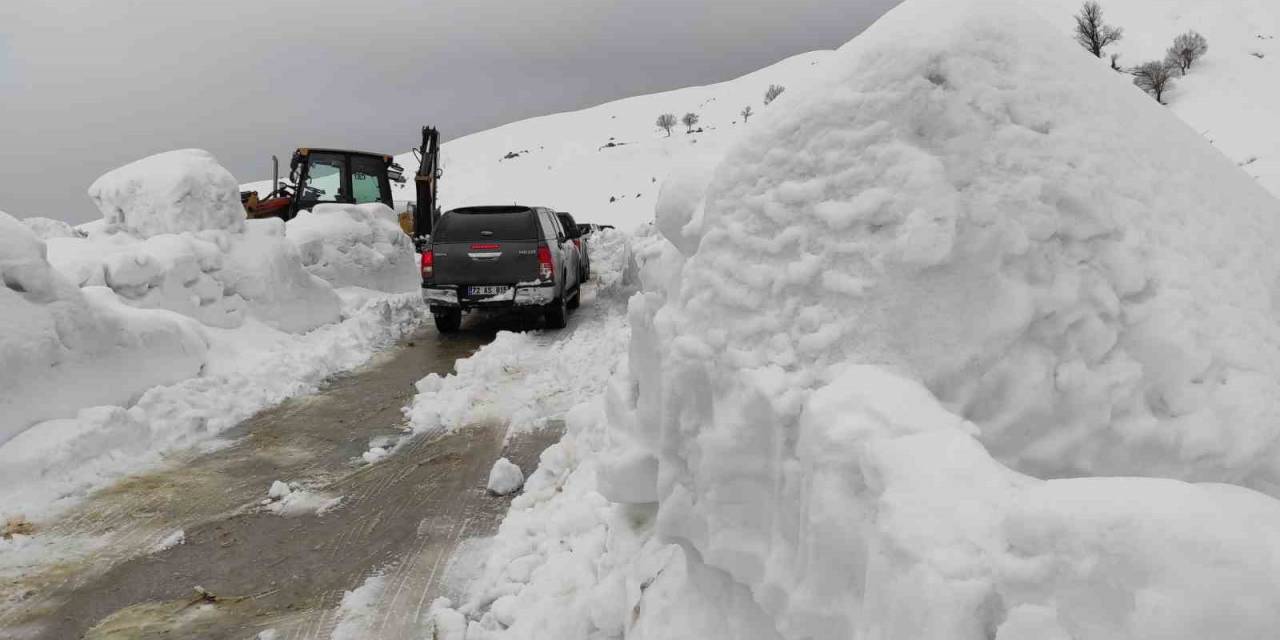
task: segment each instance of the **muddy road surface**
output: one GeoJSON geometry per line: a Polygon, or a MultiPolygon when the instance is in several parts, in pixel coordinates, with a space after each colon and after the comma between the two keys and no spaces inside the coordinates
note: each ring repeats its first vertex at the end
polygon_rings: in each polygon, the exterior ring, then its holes
{"type": "Polygon", "coordinates": [[[335,611],[345,591],[356,589],[373,573],[385,576],[384,611],[374,625],[378,638],[411,638],[416,618],[441,591],[446,565],[464,541],[493,534],[510,500],[486,494],[487,471],[503,455],[531,473],[542,450],[560,438],[557,428],[507,439],[504,424],[478,424],[452,434],[420,435],[377,464],[365,464],[360,457],[373,444],[399,437],[405,420],[401,411],[415,396],[414,382],[431,372],[444,374],[503,329],[520,328],[512,319],[469,318],[461,333],[442,337],[427,327],[358,370],[332,381],[323,391],[266,410],[225,435],[232,443],[215,450],[177,453],[165,467],[124,479],[101,491],[36,534],[55,548],[60,542],[81,550],[18,576],[0,579],[0,637],[53,640],[178,638],[247,639],[272,628],[280,639],[328,638],[338,620],[335,611]],[[276,479],[304,487],[316,505],[337,504],[321,511],[301,503],[298,514],[283,515],[262,502],[276,479]]]}

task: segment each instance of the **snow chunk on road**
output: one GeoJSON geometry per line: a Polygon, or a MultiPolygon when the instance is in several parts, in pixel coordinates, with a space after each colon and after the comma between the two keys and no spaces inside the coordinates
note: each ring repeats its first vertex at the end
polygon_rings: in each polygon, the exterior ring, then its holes
{"type": "Polygon", "coordinates": [[[337,507],[342,502],[342,496],[335,497],[312,491],[293,483],[287,483],[278,480],[273,482],[268,491],[268,498],[262,502],[267,510],[282,516],[291,517],[306,515],[321,515],[337,507]]]}
{"type": "Polygon", "coordinates": [[[504,457],[497,460],[492,467],[488,479],[487,488],[490,493],[500,496],[508,495],[520,489],[524,482],[524,475],[519,467],[504,457]]]}
{"type": "Polygon", "coordinates": [[[142,237],[166,233],[176,233],[209,229],[238,230],[243,226],[246,216],[240,200],[238,182],[209,152],[197,149],[183,149],[156,154],[113,170],[98,178],[89,188],[89,195],[104,217],[108,229],[124,230],[142,237]]]}
{"type": "Polygon", "coordinates": [[[375,637],[373,626],[375,620],[374,616],[386,590],[388,580],[385,575],[377,574],[368,578],[360,587],[344,593],[337,612],[338,621],[330,636],[330,640],[364,640],[375,637]]]}
{"type": "Polygon", "coordinates": [[[298,248],[303,264],[310,273],[338,287],[354,286],[389,292],[419,291],[421,280],[412,241],[400,228],[396,214],[382,203],[356,205],[336,204],[319,204],[309,212],[302,212],[287,223],[287,236],[298,248]]]}
{"type": "Polygon", "coordinates": [[[291,493],[292,491],[288,484],[282,481],[276,480],[271,485],[268,491],[268,498],[272,500],[278,500],[282,499],[291,493]]]}

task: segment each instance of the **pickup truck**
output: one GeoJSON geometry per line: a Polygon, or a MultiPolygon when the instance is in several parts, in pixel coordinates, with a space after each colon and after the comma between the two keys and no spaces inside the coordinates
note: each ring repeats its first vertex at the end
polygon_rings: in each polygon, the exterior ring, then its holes
{"type": "Polygon", "coordinates": [[[438,219],[422,252],[421,265],[423,294],[440,332],[447,333],[459,330],[463,313],[479,310],[503,311],[507,310],[543,316],[549,328],[564,328],[567,323],[568,311],[580,305],[581,274],[580,255],[552,209],[511,205],[465,207],[447,211],[438,219]]]}

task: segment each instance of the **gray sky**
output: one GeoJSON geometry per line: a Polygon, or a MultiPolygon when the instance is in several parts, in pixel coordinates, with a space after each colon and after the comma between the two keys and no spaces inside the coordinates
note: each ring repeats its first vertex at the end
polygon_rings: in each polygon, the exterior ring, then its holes
{"type": "Polygon", "coordinates": [[[438,125],[446,140],[531,116],[586,107],[622,97],[730,79],[796,53],[841,45],[898,1],[891,0],[456,0],[29,0],[0,0],[0,209],[18,217],[45,216],[80,222],[99,216],[84,192],[91,181],[107,170],[152,153],[189,146],[210,149],[242,182],[269,177],[271,153],[286,157],[296,146],[334,146],[400,153],[415,145],[422,124],[438,125]]]}

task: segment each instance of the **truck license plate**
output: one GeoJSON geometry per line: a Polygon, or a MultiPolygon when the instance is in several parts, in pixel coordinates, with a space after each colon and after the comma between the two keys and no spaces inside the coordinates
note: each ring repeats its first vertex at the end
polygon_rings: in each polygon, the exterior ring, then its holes
{"type": "Polygon", "coordinates": [[[492,296],[506,293],[509,287],[505,286],[472,286],[468,288],[468,295],[473,297],[484,296],[492,296]]]}

